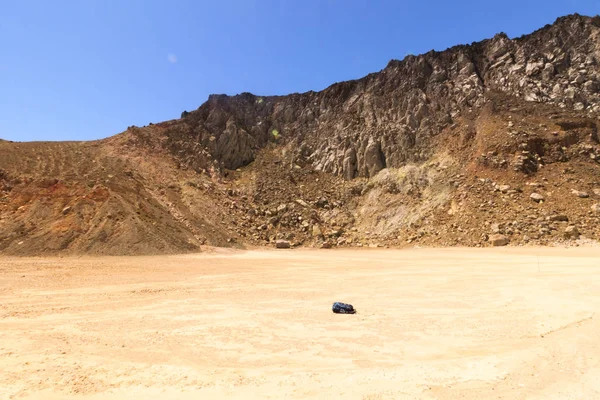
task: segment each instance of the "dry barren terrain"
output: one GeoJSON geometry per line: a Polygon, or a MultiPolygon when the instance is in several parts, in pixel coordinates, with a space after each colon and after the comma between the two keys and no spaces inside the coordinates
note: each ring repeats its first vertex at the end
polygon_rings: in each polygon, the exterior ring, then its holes
{"type": "Polygon", "coordinates": [[[198,255],[138,257],[26,258],[0,258],[0,398],[39,399],[170,399],[226,398],[437,399],[600,399],[600,325],[596,312],[600,303],[600,248],[457,249],[365,250],[220,251],[198,255]],[[330,308],[333,301],[351,301],[359,311],[357,315],[334,315],[330,308]]]}

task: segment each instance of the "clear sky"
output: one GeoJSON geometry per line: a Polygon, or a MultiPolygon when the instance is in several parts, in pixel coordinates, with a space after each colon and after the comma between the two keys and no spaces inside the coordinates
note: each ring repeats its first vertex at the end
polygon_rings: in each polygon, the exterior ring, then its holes
{"type": "Polygon", "coordinates": [[[196,109],[212,93],[236,94],[245,91],[263,95],[320,90],[336,82],[360,77],[384,68],[389,60],[489,38],[502,30],[514,38],[553,22],[559,16],[576,12],[587,15],[600,14],[600,0],[535,0],[473,1],[424,0],[418,1],[388,0],[6,0],[0,0],[0,138],[17,141],[34,140],[84,140],[106,137],[123,131],[130,125],[141,126],[179,117],[182,111],[196,109]]]}

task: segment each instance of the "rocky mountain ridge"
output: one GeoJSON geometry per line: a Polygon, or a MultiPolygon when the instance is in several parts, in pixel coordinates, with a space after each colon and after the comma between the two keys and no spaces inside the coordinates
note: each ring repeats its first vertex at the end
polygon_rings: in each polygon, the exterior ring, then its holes
{"type": "Polygon", "coordinates": [[[600,58],[600,18],[570,15],[529,35],[511,41],[505,34],[498,34],[494,38],[466,46],[456,46],[445,51],[407,57],[401,61],[391,61],[385,69],[357,80],[334,84],[323,91],[275,97],[262,97],[246,93],[236,96],[214,95],[196,111],[185,113],[182,124],[175,124],[166,131],[169,146],[176,157],[184,154],[182,161],[198,170],[215,168],[235,169],[250,163],[261,148],[273,141],[293,142],[298,160],[309,164],[317,170],[342,175],[348,179],[373,176],[385,167],[399,167],[408,162],[424,162],[432,153],[432,139],[448,126],[463,112],[481,108],[487,101],[485,93],[497,91],[533,102],[552,104],[596,117],[600,111],[600,79],[598,65],[600,58]]]}
{"type": "Polygon", "coordinates": [[[383,70],[360,79],[335,84],[322,91],[284,96],[213,95],[195,111],[183,113],[180,119],[130,129],[108,139],[93,142],[15,143],[0,141],[0,253],[24,255],[61,254],[149,254],[199,251],[204,245],[241,247],[271,245],[281,239],[293,246],[463,246],[587,243],[600,239],[600,147],[597,134],[600,114],[600,17],[570,15],[529,35],[511,40],[502,33],[488,40],[390,62],[383,70]]]}

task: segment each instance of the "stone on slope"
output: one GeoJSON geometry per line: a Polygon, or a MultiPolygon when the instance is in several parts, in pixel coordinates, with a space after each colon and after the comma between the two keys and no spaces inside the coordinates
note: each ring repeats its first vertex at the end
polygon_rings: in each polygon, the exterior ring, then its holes
{"type": "Polygon", "coordinates": [[[309,206],[305,201],[301,199],[297,199],[296,202],[297,203],[302,206],[305,207],[309,207],[309,206]]]}
{"type": "Polygon", "coordinates": [[[576,226],[571,226],[573,225],[569,226],[565,229],[564,234],[565,238],[572,239],[578,239],[580,235],[580,234],[576,226]]]}
{"type": "Polygon", "coordinates": [[[319,226],[315,224],[312,228],[312,235],[315,236],[319,237],[322,236],[322,232],[319,226]]]}
{"type": "Polygon", "coordinates": [[[489,237],[489,241],[494,247],[505,246],[509,243],[509,240],[507,236],[500,234],[494,234],[489,237]]]}
{"type": "Polygon", "coordinates": [[[587,192],[575,190],[572,190],[572,194],[573,194],[580,198],[588,198],[589,196],[589,194],[587,192]]]}
{"type": "Polygon", "coordinates": [[[276,243],[276,248],[281,249],[288,249],[291,247],[291,243],[289,241],[285,240],[277,240],[276,243]]]}
{"type": "Polygon", "coordinates": [[[557,214],[559,215],[553,215],[548,217],[548,220],[551,221],[559,221],[564,222],[569,220],[568,216],[561,214],[557,214]]]}
{"type": "Polygon", "coordinates": [[[538,193],[533,192],[530,196],[531,199],[539,203],[545,200],[544,196],[538,193]]]}

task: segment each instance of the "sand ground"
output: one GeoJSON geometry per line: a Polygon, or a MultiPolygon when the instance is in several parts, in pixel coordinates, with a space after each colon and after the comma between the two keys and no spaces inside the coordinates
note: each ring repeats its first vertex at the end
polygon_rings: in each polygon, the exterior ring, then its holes
{"type": "Polygon", "coordinates": [[[600,399],[600,317],[596,313],[600,304],[600,249],[514,249],[314,250],[227,252],[186,256],[74,258],[0,258],[0,399],[165,399],[250,398],[407,399],[600,399]],[[333,301],[352,302],[360,312],[356,315],[334,315],[330,308],[333,301]]]}

